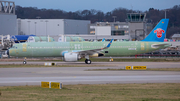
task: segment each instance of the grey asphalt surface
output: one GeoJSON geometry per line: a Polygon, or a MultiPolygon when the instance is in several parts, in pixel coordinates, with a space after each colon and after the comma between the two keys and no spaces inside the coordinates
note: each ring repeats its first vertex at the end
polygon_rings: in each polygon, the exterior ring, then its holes
{"type": "MultiPolygon", "coordinates": [[[[124,68],[124,66],[128,66],[128,65],[132,66],[134,65],[138,66],[139,65],[146,66],[149,68],[180,68],[180,63],[178,62],[93,62],[92,64],[106,65],[107,64],[115,64],[115,66],[113,67],[50,67],[42,68],[44,67],[22,68],[0,68],[0,86],[9,86],[30,85],[40,85],[41,80],[42,81],[48,81],[61,82],[64,84],[97,84],[116,83],[180,83],[180,72],[176,71],[86,71],[89,69],[97,69],[118,68],[124,68]]],[[[84,62],[77,62],[73,63],[73,62],[69,63],[65,62],[59,62],[56,64],[84,64],[84,62]]],[[[0,62],[0,64],[20,64],[23,62],[0,62]]],[[[44,64],[44,62],[28,62],[28,64],[44,64]]]]}
{"type": "MultiPolygon", "coordinates": [[[[113,65],[119,68],[124,68],[124,66],[140,66],[138,65],[143,66],[147,66],[149,68],[180,68],[180,62],[92,62],[92,64],[87,64],[90,65],[108,65],[106,66],[111,65],[113,65]]],[[[58,65],[68,65],[66,64],[71,65],[85,65],[85,63],[83,62],[59,62],[49,61],[47,62],[46,60],[46,63],[50,63],[52,62],[57,64],[58,65]]],[[[23,64],[23,62],[0,62],[0,64],[23,64]]],[[[36,62],[28,61],[27,64],[37,64],[44,65],[45,62],[38,62],[40,61],[36,62]]]]}

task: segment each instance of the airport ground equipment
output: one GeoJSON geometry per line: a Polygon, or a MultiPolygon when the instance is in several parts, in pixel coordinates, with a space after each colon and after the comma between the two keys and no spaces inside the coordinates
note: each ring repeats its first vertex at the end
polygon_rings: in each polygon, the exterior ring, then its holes
{"type": "Polygon", "coordinates": [[[111,56],[109,60],[111,62],[113,62],[113,58],[111,56]]]}
{"type": "Polygon", "coordinates": [[[6,36],[0,35],[0,50],[7,50],[11,47],[13,46],[14,40],[15,39],[11,39],[10,36],[11,35],[4,35],[6,36]]]}
{"type": "Polygon", "coordinates": [[[48,62],[44,63],[44,66],[55,66],[57,64],[55,63],[46,63],[48,62]]]}

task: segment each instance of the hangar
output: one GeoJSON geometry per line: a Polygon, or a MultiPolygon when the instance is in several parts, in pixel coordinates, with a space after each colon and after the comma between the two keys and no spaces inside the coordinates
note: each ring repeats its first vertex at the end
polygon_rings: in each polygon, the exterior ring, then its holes
{"type": "Polygon", "coordinates": [[[0,1],[0,35],[17,35],[17,16],[15,14],[15,3],[10,1],[0,1]]]}
{"type": "Polygon", "coordinates": [[[18,25],[18,34],[21,35],[29,35],[33,34],[37,36],[43,36],[48,35],[52,36],[65,35],[87,35],[89,30],[88,25],[90,24],[90,20],[80,20],[64,19],[17,19],[18,25]]]}

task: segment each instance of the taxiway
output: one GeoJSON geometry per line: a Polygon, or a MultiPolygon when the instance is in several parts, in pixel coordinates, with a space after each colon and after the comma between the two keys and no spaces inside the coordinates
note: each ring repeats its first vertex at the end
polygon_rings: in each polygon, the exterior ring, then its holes
{"type": "MultiPolygon", "coordinates": [[[[107,62],[109,63],[101,62],[93,62],[93,64],[104,64],[102,65],[111,64],[116,64],[112,67],[113,66],[101,67],[38,67],[28,68],[0,68],[0,86],[9,86],[30,85],[40,85],[41,80],[42,81],[50,81],[61,82],[64,84],[97,84],[116,83],[180,83],[180,72],[176,71],[86,71],[89,69],[95,69],[120,68],[124,68],[124,66],[130,65],[145,65],[149,68],[180,68],[180,63],[176,62],[107,62]]],[[[58,64],[84,64],[83,62],[69,63],[62,62],[58,62],[58,64]]],[[[22,62],[6,62],[8,63],[3,63],[6,64],[18,64],[22,62]]],[[[42,64],[45,62],[31,62],[29,63],[36,64],[42,64]]],[[[2,64],[1,61],[0,64],[2,64]]]]}

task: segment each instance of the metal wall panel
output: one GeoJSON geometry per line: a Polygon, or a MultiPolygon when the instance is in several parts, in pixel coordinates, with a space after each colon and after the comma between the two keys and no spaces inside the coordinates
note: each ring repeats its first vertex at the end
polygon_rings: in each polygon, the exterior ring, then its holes
{"type": "Polygon", "coordinates": [[[64,32],[64,24],[63,19],[19,19],[17,20],[21,20],[21,24],[18,25],[21,25],[17,27],[22,27],[18,29],[21,29],[21,32],[18,33],[23,33],[25,35],[31,35],[31,34],[39,36],[47,36],[45,35],[53,36],[58,36],[63,34],[64,32]]]}
{"type": "Polygon", "coordinates": [[[95,35],[106,35],[104,36],[108,35],[111,36],[111,26],[96,26],[95,31],[95,35]]]}
{"type": "Polygon", "coordinates": [[[88,20],[74,20],[64,19],[64,34],[67,35],[88,35],[89,33],[89,27],[90,21],[88,20]]]}
{"type": "Polygon", "coordinates": [[[10,14],[1,13],[0,16],[0,35],[17,35],[17,29],[18,31],[17,26],[17,20],[16,22],[17,16],[16,15],[10,14]]]}
{"type": "Polygon", "coordinates": [[[20,23],[18,27],[21,27],[17,29],[21,30],[17,33],[19,33],[27,35],[31,35],[31,34],[39,36],[47,36],[45,35],[54,36],[58,36],[63,34],[68,35],[88,35],[89,33],[89,27],[90,21],[88,20],[77,20],[61,19],[18,19],[20,23]]]}

